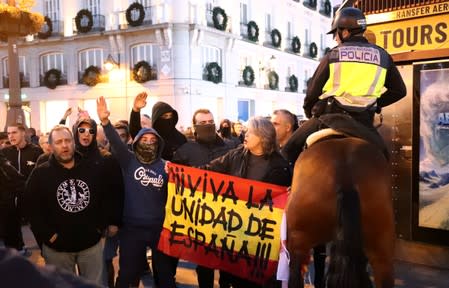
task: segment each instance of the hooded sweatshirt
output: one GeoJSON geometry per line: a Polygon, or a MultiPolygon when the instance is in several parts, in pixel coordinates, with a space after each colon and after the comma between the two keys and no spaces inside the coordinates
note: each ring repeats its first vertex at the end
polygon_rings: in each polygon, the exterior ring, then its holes
{"type": "Polygon", "coordinates": [[[69,169],[64,167],[51,155],[49,161],[34,169],[27,182],[25,196],[25,206],[28,213],[33,233],[39,243],[44,243],[49,247],[61,252],[78,252],[93,246],[100,240],[102,232],[106,225],[106,210],[107,196],[105,190],[104,182],[99,179],[101,173],[82,158],[79,154],[75,153],[75,166],[69,169]],[[49,240],[55,233],[59,234],[56,241],[50,244],[49,240]]]}
{"type": "Polygon", "coordinates": [[[122,175],[120,167],[116,159],[110,156],[102,156],[98,148],[98,145],[96,140],[97,132],[97,124],[93,119],[87,118],[81,118],[72,126],[72,130],[74,137],[76,151],[83,157],[83,159],[90,163],[90,166],[95,167],[101,174],[100,179],[105,180],[106,189],[108,196],[106,205],[108,214],[107,215],[107,224],[119,226],[121,222],[123,206],[123,195],[124,185],[122,179],[122,175]],[[83,123],[87,123],[94,132],[92,142],[87,146],[83,146],[80,142],[78,128],[83,123]]]}
{"type": "MultiPolygon", "coordinates": [[[[162,157],[163,159],[171,161],[174,153],[181,145],[187,142],[186,137],[180,132],[175,127],[178,121],[178,115],[177,111],[173,109],[170,105],[164,102],[156,102],[152,109],[152,126],[163,139],[165,143],[164,149],[162,152],[162,157]],[[162,119],[160,118],[163,114],[168,112],[172,112],[174,116],[170,119],[162,119]]],[[[140,118],[140,113],[132,111],[130,119],[130,132],[133,139],[135,135],[141,129],[140,118]]]]}
{"type": "Polygon", "coordinates": [[[125,187],[124,194],[124,207],[122,223],[125,225],[140,227],[151,227],[161,229],[165,214],[165,207],[167,196],[167,181],[168,177],[164,170],[165,162],[161,159],[161,155],[164,148],[164,141],[154,129],[150,128],[145,128],[141,129],[134,139],[133,144],[134,150],[142,135],[150,133],[158,137],[159,141],[156,159],[150,164],[141,163],[137,158],[133,152],[129,151],[127,145],[123,143],[111,123],[108,123],[104,128],[105,133],[110,142],[113,153],[116,157],[122,169],[123,179],[125,187]]]}

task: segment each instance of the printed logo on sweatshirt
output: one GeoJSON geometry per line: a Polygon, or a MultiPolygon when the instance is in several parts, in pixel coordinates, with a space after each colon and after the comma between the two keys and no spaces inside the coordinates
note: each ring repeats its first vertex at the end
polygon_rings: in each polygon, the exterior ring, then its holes
{"type": "Polygon", "coordinates": [[[75,213],[79,212],[85,209],[89,205],[90,199],[90,191],[88,185],[84,181],[77,179],[69,179],[64,181],[58,186],[57,193],[57,199],[58,203],[62,209],[68,212],[75,213]]]}
{"type": "Polygon", "coordinates": [[[164,182],[163,176],[159,174],[158,177],[152,177],[148,176],[148,172],[154,175],[157,175],[154,171],[146,169],[143,167],[139,167],[139,168],[135,170],[134,175],[135,179],[140,182],[143,186],[147,186],[151,184],[155,187],[162,187],[164,182]]]}

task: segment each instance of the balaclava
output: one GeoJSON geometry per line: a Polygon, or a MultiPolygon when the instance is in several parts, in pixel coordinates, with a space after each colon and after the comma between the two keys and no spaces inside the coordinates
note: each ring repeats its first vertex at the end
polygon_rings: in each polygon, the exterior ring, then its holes
{"type": "Polygon", "coordinates": [[[154,162],[158,155],[158,143],[150,143],[152,144],[138,142],[136,145],[135,155],[140,162],[144,164],[150,164],[154,162]]]}

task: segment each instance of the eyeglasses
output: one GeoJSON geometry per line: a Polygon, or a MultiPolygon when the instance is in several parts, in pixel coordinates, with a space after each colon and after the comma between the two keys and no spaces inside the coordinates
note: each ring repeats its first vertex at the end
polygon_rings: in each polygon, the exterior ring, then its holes
{"type": "Polygon", "coordinates": [[[89,128],[89,129],[83,127],[79,127],[78,130],[79,133],[82,134],[86,132],[86,131],[90,132],[88,133],[93,135],[95,132],[93,128],[89,128]]]}

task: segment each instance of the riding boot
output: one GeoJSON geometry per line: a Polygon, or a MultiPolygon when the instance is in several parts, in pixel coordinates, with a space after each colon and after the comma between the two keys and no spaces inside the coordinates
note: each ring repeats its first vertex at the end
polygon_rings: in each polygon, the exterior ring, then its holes
{"type": "Polygon", "coordinates": [[[326,246],[324,245],[320,245],[313,248],[313,259],[315,275],[314,280],[314,284],[315,288],[324,288],[324,278],[325,268],[326,250],[326,246]]]}

